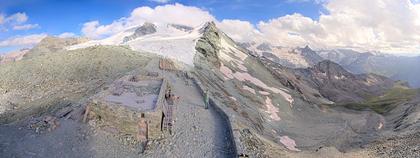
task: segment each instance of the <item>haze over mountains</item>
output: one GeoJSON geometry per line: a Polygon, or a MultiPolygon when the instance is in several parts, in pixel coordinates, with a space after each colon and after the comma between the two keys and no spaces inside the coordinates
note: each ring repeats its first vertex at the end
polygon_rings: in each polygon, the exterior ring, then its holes
{"type": "Polygon", "coordinates": [[[408,82],[413,87],[420,87],[420,74],[419,69],[416,68],[420,66],[420,56],[408,57],[410,56],[400,56],[375,52],[360,52],[349,49],[318,50],[314,50],[307,46],[303,47],[291,48],[279,46],[274,46],[268,43],[261,43],[259,44],[250,42],[252,43],[241,43],[243,47],[248,49],[260,56],[264,56],[282,65],[293,68],[304,68],[312,66],[323,60],[330,60],[341,65],[347,70],[353,73],[359,74],[364,73],[373,73],[389,77],[395,80],[400,80],[408,82]]]}

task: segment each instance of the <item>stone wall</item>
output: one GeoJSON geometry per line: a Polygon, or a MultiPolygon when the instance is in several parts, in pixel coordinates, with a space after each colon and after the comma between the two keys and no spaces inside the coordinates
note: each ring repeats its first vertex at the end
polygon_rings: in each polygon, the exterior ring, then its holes
{"type": "MultiPolygon", "coordinates": [[[[229,129],[229,137],[232,139],[229,139],[229,144],[233,144],[232,145],[234,149],[233,154],[236,155],[247,155],[243,152],[245,152],[244,148],[242,146],[239,137],[240,139],[240,136],[239,129],[234,128],[232,127],[233,121],[233,119],[227,115],[227,113],[222,106],[218,105],[212,96],[209,93],[209,101],[210,107],[213,107],[217,113],[221,114],[220,115],[225,121],[226,122],[229,129]]],[[[202,85],[200,81],[197,79],[195,75],[189,75],[189,77],[191,77],[194,83],[199,89],[200,92],[202,96],[204,96],[204,92],[206,88],[202,85]]]]}
{"type": "MultiPolygon", "coordinates": [[[[137,80],[141,80],[145,79],[150,80],[162,80],[162,83],[160,87],[158,97],[155,103],[156,110],[149,112],[140,112],[133,109],[129,107],[118,105],[95,99],[91,100],[88,104],[89,110],[89,116],[93,119],[99,120],[99,123],[102,125],[114,127],[118,130],[120,134],[128,134],[134,136],[138,134],[139,128],[139,123],[142,113],[148,125],[148,139],[156,139],[162,137],[162,131],[161,126],[164,109],[164,97],[166,90],[168,86],[168,82],[162,78],[152,78],[145,76],[135,76],[137,80]]],[[[128,77],[123,77],[122,80],[127,80],[132,79],[133,75],[128,77]]]]}
{"type": "Polygon", "coordinates": [[[119,129],[119,133],[126,134],[134,135],[137,134],[138,130],[137,123],[140,117],[140,113],[136,113],[136,112],[129,109],[124,106],[116,105],[109,104],[98,101],[93,101],[88,104],[89,108],[89,117],[94,117],[92,118],[98,120],[101,125],[110,126],[115,127],[118,131],[119,129]]]}
{"type": "Polygon", "coordinates": [[[179,69],[174,61],[170,59],[165,58],[161,58],[163,59],[160,59],[159,63],[159,67],[161,70],[174,71],[178,71],[179,69]]]}

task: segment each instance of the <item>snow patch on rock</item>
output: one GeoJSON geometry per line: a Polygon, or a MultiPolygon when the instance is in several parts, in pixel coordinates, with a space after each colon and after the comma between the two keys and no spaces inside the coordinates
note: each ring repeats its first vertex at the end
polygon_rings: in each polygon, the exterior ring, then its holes
{"type": "Polygon", "coordinates": [[[225,81],[226,80],[228,79],[232,79],[234,78],[233,73],[231,69],[223,65],[223,64],[222,62],[220,69],[219,69],[220,71],[220,73],[221,71],[224,76],[225,81]]]}
{"type": "Polygon", "coordinates": [[[262,95],[266,95],[264,96],[270,95],[270,93],[265,91],[260,91],[258,92],[262,95]]]}
{"type": "Polygon", "coordinates": [[[271,114],[270,115],[270,117],[272,120],[279,121],[282,119],[278,116],[277,112],[279,112],[279,109],[274,106],[271,99],[268,97],[266,97],[265,104],[267,108],[267,113],[271,114]]]}
{"type": "Polygon", "coordinates": [[[292,107],[293,105],[294,100],[292,96],[289,94],[283,91],[280,91],[280,93],[285,99],[285,100],[289,102],[289,106],[292,107]]]}
{"type": "Polygon", "coordinates": [[[340,76],[336,76],[335,74],[334,78],[338,80],[341,80],[346,78],[346,77],[342,75],[340,76]]]}
{"type": "Polygon", "coordinates": [[[280,142],[284,145],[285,145],[287,149],[294,151],[302,151],[300,150],[297,148],[296,149],[296,145],[295,141],[287,136],[283,136],[281,137],[280,138],[280,142]]]}
{"type": "Polygon", "coordinates": [[[244,62],[248,55],[244,53],[228,43],[225,39],[221,39],[221,46],[222,48],[220,54],[220,58],[224,61],[233,63],[235,67],[242,71],[247,72],[247,68],[244,66],[244,62]]]}
{"type": "Polygon", "coordinates": [[[244,85],[243,88],[243,89],[248,91],[254,94],[256,94],[256,91],[252,88],[248,86],[244,85]]]}
{"type": "Polygon", "coordinates": [[[239,50],[235,47],[230,44],[224,39],[221,40],[221,45],[224,51],[229,51],[227,52],[231,51],[234,56],[238,58],[242,61],[244,61],[248,56],[248,55],[239,50]]]}
{"type": "Polygon", "coordinates": [[[381,122],[380,121],[377,129],[379,130],[383,128],[383,123],[381,122]]]}
{"type": "Polygon", "coordinates": [[[264,89],[269,90],[275,93],[282,93],[283,91],[279,89],[272,87],[269,86],[265,84],[265,83],[258,79],[252,76],[248,73],[235,72],[234,75],[233,73],[234,78],[238,79],[240,81],[248,81],[264,89]]]}

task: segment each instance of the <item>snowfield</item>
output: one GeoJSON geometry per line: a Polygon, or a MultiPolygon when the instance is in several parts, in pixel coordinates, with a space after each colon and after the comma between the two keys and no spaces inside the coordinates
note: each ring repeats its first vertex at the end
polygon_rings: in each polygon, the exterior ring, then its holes
{"type": "Polygon", "coordinates": [[[156,54],[182,62],[188,65],[193,66],[193,59],[196,52],[195,48],[197,40],[203,35],[199,31],[203,25],[197,27],[191,31],[182,30],[174,27],[173,25],[167,24],[156,24],[157,32],[139,37],[133,40],[127,42],[123,42],[125,37],[132,35],[135,31],[136,27],[135,27],[101,40],[94,40],[80,44],[68,47],[66,48],[69,50],[84,48],[97,45],[126,45],[130,46],[133,50],[138,51],[143,51],[152,53],[156,54]]]}

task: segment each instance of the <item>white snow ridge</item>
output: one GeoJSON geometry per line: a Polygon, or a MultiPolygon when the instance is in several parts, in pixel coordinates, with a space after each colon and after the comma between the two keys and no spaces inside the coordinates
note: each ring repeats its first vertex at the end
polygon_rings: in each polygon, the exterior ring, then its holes
{"type": "Polygon", "coordinates": [[[193,59],[196,51],[195,48],[196,43],[201,36],[200,29],[203,25],[190,29],[184,29],[189,27],[180,28],[181,25],[167,24],[159,24],[155,23],[156,28],[156,32],[149,34],[144,35],[128,41],[124,43],[124,38],[128,36],[133,35],[138,27],[131,28],[107,38],[99,40],[94,40],[90,41],[80,44],[67,47],[68,50],[72,50],[77,49],[84,48],[97,45],[126,45],[130,46],[133,50],[138,51],[143,51],[152,53],[164,56],[164,57],[171,58],[184,63],[188,65],[193,66],[193,59]]]}

